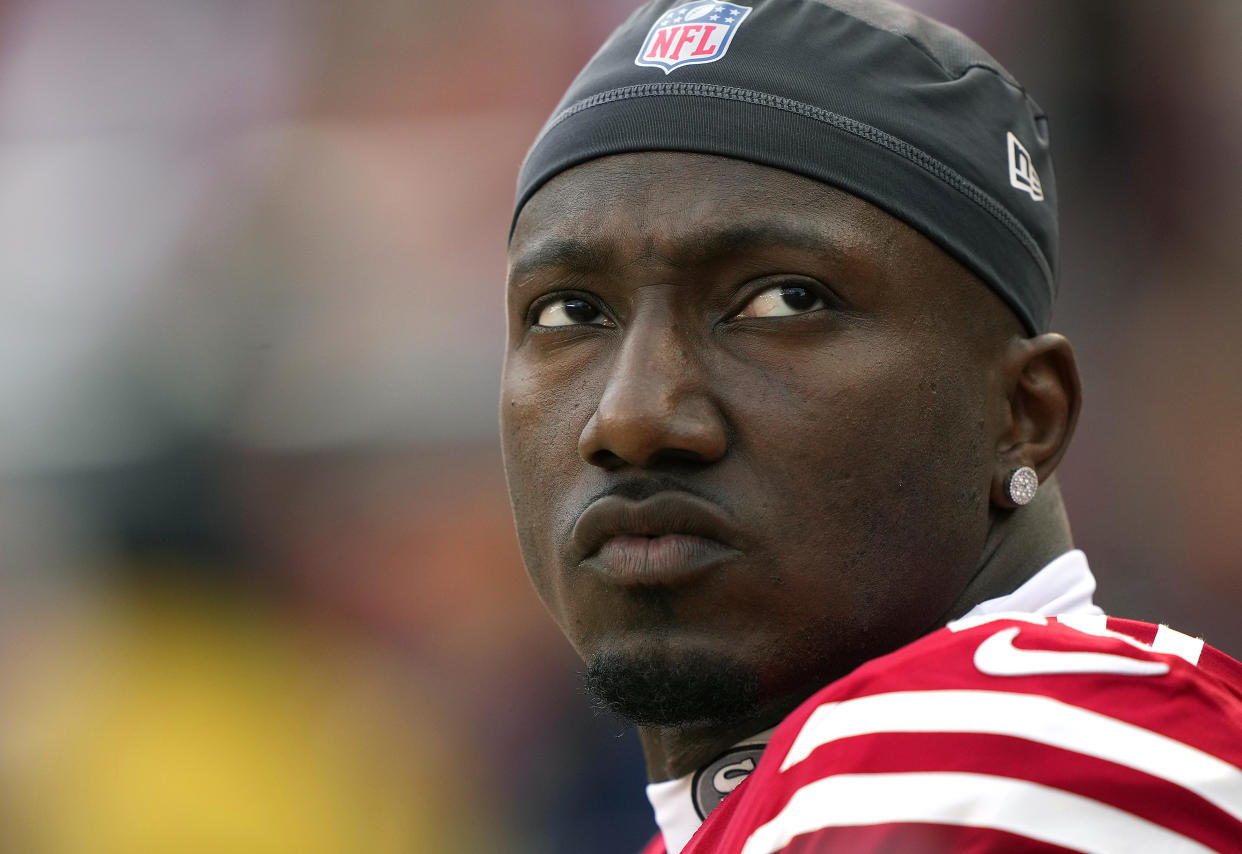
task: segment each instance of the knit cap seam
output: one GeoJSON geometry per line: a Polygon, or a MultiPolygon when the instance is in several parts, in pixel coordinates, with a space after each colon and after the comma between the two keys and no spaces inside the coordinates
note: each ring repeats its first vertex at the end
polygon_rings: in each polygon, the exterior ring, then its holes
{"type": "Polygon", "coordinates": [[[904,158],[953,188],[982,209],[1007,228],[1035,260],[1046,280],[1052,281],[1051,268],[1034,239],[1013,214],[974,183],[944,163],[915,146],[873,126],[828,110],[788,98],[738,87],[685,82],[659,82],[631,85],[601,92],[567,107],[550,120],[541,132],[533,147],[552,129],[580,112],[609,103],[643,97],[680,96],[708,97],[760,105],[792,113],[824,123],[874,143],[904,158]]]}

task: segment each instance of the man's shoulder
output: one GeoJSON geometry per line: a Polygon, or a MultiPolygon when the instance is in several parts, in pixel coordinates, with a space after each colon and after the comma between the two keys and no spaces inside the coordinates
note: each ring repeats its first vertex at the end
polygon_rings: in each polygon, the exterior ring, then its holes
{"type": "Polygon", "coordinates": [[[1207,694],[1234,711],[1242,701],[1242,664],[1195,638],[1166,626],[1099,615],[1048,617],[1030,614],[1005,613],[960,619],[886,656],[875,659],[815,694],[785,724],[790,724],[809,710],[823,705],[879,694],[920,691],[984,691],[1043,695],[1127,716],[1138,711],[1117,699],[1142,694],[1166,695],[1173,688],[1190,695],[1207,694]]]}
{"type": "Polygon", "coordinates": [[[700,849],[762,854],[830,849],[857,851],[1149,850],[1242,852],[1242,665],[1196,639],[1161,626],[1101,617],[1050,619],[1031,615],[997,615],[960,621],[862,667],[816,694],[780,725],[741,797],[728,808],[730,846],[700,849]]]}
{"type": "Polygon", "coordinates": [[[847,721],[855,720],[860,735],[886,727],[903,733],[984,732],[1015,738],[1039,740],[1045,722],[1057,717],[1069,729],[1102,728],[1112,733],[1136,727],[1242,766],[1242,664],[1199,640],[1165,626],[1101,616],[1047,618],[1029,614],[999,614],[961,620],[869,663],[817,693],[783,723],[770,747],[782,748],[787,741],[791,756],[811,749],[809,740],[831,720],[833,731],[843,738],[847,721]],[[1224,729],[1205,732],[1204,722],[1218,718],[1224,729]]]}

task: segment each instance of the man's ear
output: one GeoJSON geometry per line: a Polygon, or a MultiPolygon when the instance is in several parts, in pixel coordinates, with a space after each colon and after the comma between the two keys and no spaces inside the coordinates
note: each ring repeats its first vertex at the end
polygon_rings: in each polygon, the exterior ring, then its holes
{"type": "Polygon", "coordinates": [[[1074,354],[1069,341],[1059,334],[1047,333],[1031,338],[1014,338],[1008,346],[1002,360],[1002,376],[1007,396],[1007,425],[998,438],[991,494],[992,502],[999,507],[1012,508],[1016,506],[1007,493],[1007,476],[1022,465],[1035,469],[1041,483],[1046,481],[1056,469],[1072,437],[1081,405],[1081,387],[1074,354]]]}

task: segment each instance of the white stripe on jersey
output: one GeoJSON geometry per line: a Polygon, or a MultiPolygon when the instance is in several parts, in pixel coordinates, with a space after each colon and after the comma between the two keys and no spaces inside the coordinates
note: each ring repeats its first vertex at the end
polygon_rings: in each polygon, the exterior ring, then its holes
{"type": "Polygon", "coordinates": [[[741,854],[774,854],[788,845],[795,836],[828,828],[916,822],[996,829],[1087,854],[1130,854],[1159,851],[1163,854],[1212,854],[1212,850],[1180,834],[1119,809],[1077,795],[1025,781],[980,774],[929,772],[925,773],[840,774],[815,781],[798,790],[775,818],[753,831],[741,854]]]}
{"type": "Polygon", "coordinates": [[[821,705],[808,718],[781,764],[782,773],[807,758],[816,748],[842,738],[885,733],[974,733],[1011,736],[1110,761],[1174,783],[1204,798],[1236,818],[1242,819],[1242,770],[1199,749],[1156,732],[1042,695],[976,690],[896,691],[821,705]]]}
{"type": "Polygon", "coordinates": [[[1066,615],[1056,617],[1057,622],[1081,632],[1095,636],[1118,639],[1138,649],[1176,655],[1186,660],[1193,665],[1197,665],[1204,641],[1199,640],[1195,650],[1195,639],[1161,625],[1151,645],[1125,634],[1108,628],[1108,617],[1103,615],[1066,615]],[[1161,640],[1161,631],[1166,632],[1162,647],[1155,644],[1161,640]]]}
{"type": "Polygon", "coordinates": [[[1158,652],[1177,655],[1193,665],[1197,665],[1204,646],[1204,640],[1190,636],[1164,625],[1160,625],[1151,645],[1152,649],[1158,652]]]}

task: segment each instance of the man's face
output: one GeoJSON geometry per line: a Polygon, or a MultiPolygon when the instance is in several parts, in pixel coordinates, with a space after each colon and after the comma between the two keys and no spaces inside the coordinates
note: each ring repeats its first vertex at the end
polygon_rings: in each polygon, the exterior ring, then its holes
{"type": "Polygon", "coordinates": [[[992,294],[923,236],[855,196],[783,171],[714,156],[642,152],[591,161],[556,176],[523,208],[511,243],[508,294],[509,339],[500,408],[506,470],[525,564],[548,610],[595,675],[597,689],[638,722],[670,725],[781,713],[835,677],[936,627],[980,563],[989,517],[988,497],[1004,403],[994,362],[1011,319],[992,294]]]}

